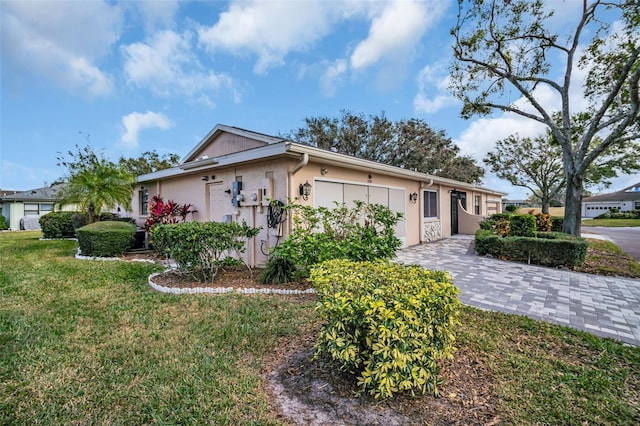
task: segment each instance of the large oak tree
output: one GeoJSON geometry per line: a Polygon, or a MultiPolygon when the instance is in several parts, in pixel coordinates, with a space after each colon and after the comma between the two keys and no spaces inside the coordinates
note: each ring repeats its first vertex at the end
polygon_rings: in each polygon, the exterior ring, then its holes
{"type": "MultiPolygon", "coordinates": [[[[483,160],[499,178],[507,180],[513,185],[528,188],[541,204],[543,213],[548,213],[552,200],[565,199],[566,181],[562,159],[562,149],[548,128],[544,135],[531,138],[513,135],[497,142],[495,147],[483,160]]],[[[611,185],[610,179],[617,177],[619,173],[629,174],[640,170],[640,156],[636,144],[613,144],[591,163],[584,174],[584,188],[596,187],[607,188],[611,185]]],[[[572,136],[577,137],[584,132],[584,126],[588,124],[590,115],[583,113],[572,116],[572,136]]],[[[596,137],[591,145],[598,145],[601,141],[596,137]]]]}
{"type": "Polygon", "coordinates": [[[553,30],[549,19],[553,12],[546,9],[543,0],[459,0],[458,21],[452,32],[455,40],[451,87],[454,95],[463,101],[462,116],[487,115],[495,111],[514,113],[546,125],[561,148],[564,174],[566,182],[565,214],[563,231],[575,235],[580,234],[582,196],[585,176],[590,165],[604,153],[634,145],[640,136],[640,98],[639,91],[640,69],[640,4],[637,0],[599,1],[582,0],[579,12],[559,31],[553,30]],[[575,100],[570,95],[576,84],[581,84],[588,118],[579,135],[573,135],[576,127],[572,121],[575,100]],[[544,103],[550,93],[554,93],[560,101],[557,107],[551,108],[544,103]],[[587,74],[583,84],[575,71],[583,71],[587,74]],[[560,123],[554,119],[554,111],[560,114],[560,123]]]}
{"type": "Polygon", "coordinates": [[[357,157],[407,169],[475,184],[481,183],[484,171],[471,156],[460,155],[460,150],[444,132],[434,130],[423,120],[414,118],[392,122],[384,114],[367,116],[342,110],[340,118],[322,117],[310,117],[305,119],[305,126],[289,133],[286,137],[297,142],[357,157]]]}

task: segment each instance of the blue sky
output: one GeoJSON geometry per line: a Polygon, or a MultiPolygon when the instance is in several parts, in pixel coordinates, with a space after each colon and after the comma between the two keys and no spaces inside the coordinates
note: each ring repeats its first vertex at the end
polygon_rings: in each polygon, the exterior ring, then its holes
{"type": "MultiPolygon", "coordinates": [[[[65,171],[56,166],[56,155],[88,143],[114,161],[121,156],[134,157],[145,151],[186,155],[218,122],[269,134],[286,133],[303,125],[305,116],[338,116],[343,108],[355,113],[378,114],[384,111],[391,120],[422,117],[435,129],[444,129],[463,151],[480,162],[496,141],[517,132],[522,136],[537,136],[543,129],[529,120],[502,114],[471,120],[459,119],[460,105],[447,91],[448,67],[452,56],[449,32],[456,15],[455,0],[398,1],[246,1],[242,2],[138,1],[0,1],[1,27],[0,188],[24,190],[39,187],[60,177],[65,171]]],[[[525,198],[529,193],[487,173],[484,186],[510,193],[508,198],[525,198]]],[[[559,10],[553,25],[564,25],[581,2],[570,0],[559,10]]],[[[616,179],[611,189],[618,189],[638,182],[638,175],[616,179]]]]}

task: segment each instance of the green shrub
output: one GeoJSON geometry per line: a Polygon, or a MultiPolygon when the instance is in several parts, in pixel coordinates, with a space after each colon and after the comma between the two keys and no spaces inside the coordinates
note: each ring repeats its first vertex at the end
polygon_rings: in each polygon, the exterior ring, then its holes
{"type": "Polygon", "coordinates": [[[582,263],[586,256],[588,244],[584,239],[575,237],[568,234],[553,232],[541,232],[537,234],[537,238],[527,237],[513,237],[501,238],[489,231],[483,230],[477,230],[475,237],[475,244],[476,252],[480,255],[489,255],[500,258],[548,266],[562,266],[573,267],[582,263]]]}
{"type": "Polygon", "coordinates": [[[551,232],[562,232],[563,228],[564,217],[560,216],[552,216],[551,219],[551,224],[552,222],[551,228],[551,232]]]}
{"type": "Polygon", "coordinates": [[[40,217],[39,222],[43,233],[43,237],[51,239],[64,238],[72,238],[76,237],[73,216],[78,213],[66,211],[60,212],[51,212],[40,217]]]}
{"type": "Polygon", "coordinates": [[[536,220],[535,216],[531,215],[515,215],[511,217],[509,227],[510,230],[509,235],[513,236],[530,237],[535,237],[536,233],[536,220]]]}
{"type": "Polygon", "coordinates": [[[136,231],[136,227],[132,224],[123,222],[111,221],[106,221],[102,222],[97,222],[87,225],[76,230],[79,245],[81,254],[85,256],[104,257],[109,257],[120,256],[132,245],[136,231]]]}
{"type": "Polygon", "coordinates": [[[391,397],[394,393],[406,390],[437,393],[437,360],[453,357],[456,327],[459,323],[460,302],[457,297],[458,290],[452,283],[451,275],[444,271],[430,271],[417,266],[407,266],[383,261],[369,262],[353,262],[342,258],[322,263],[313,268],[310,278],[319,296],[317,307],[320,318],[326,322],[319,334],[316,347],[318,356],[325,355],[339,364],[341,370],[357,374],[360,389],[378,398],[391,397]]]}
{"type": "Polygon", "coordinates": [[[73,214],[71,219],[74,231],[84,226],[87,224],[87,218],[85,214],[78,212],[77,212],[73,214]]]}
{"type": "Polygon", "coordinates": [[[263,284],[278,284],[287,283],[295,280],[296,272],[296,266],[291,260],[278,256],[271,256],[269,259],[263,271],[258,278],[258,281],[263,284]]]}
{"type": "Polygon", "coordinates": [[[2,215],[0,215],[0,231],[3,230],[7,230],[8,228],[7,224],[6,223],[6,218],[2,215]]]}
{"type": "Polygon", "coordinates": [[[634,211],[631,211],[627,212],[613,212],[608,216],[612,219],[633,219],[637,217],[635,212],[634,211]]]}
{"type": "Polygon", "coordinates": [[[511,213],[516,213],[518,209],[519,208],[515,205],[508,205],[505,207],[505,211],[511,213]]]}
{"type": "Polygon", "coordinates": [[[247,226],[246,224],[211,222],[185,222],[170,224],[156,224],[151,229],[151,237],[154,248],[170,256],[177,263],[179,270],[202,282],[213,281],[221,267],[242,264],[242,255],[246,249],[247,239],[255,237],[261,229],[247,226]]]}
{"type": "Polygon", "coordinates": [[[354,207],[349,208],[344,204],[338,204],[332,209],[321,207],[317,209],[309,206],[291,205],[287,207],[295,212],[293,230],[286,240],[281,243],[274,249],[272,256],[284,258],[296,267],[292,279],[308,278],[310,268],[315,264],[328,260],[342,258],[357,261],[370,261],[378,259],[388,259],[394,257],[397,249],[401,246],[401,241],[395,236],[394,227],[402,217],[402,214],[393,212],[387,207],[377,204],[367,204],[356,200],[354,207]]]}

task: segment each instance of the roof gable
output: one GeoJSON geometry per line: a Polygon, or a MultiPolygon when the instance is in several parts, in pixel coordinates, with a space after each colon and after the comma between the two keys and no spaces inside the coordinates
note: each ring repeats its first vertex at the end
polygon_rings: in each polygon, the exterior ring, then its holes
{"type": "Polygon", "coordinates": [[[239,128],[231,126],[227,126],[218,124],[183,158],[182,164],[188,163],[199,160],[219,157],[283,141],[283,139],[239,128]]]}

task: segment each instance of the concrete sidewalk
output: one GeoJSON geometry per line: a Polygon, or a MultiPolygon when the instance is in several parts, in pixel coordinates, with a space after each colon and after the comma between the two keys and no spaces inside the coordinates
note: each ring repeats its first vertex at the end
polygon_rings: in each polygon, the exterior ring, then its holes
{"type": "Polygon", "coordinates": [[[602,276],[572,272],[564,269],[558,269],[505,261],[476,255],[473,246],[473,236],[458,235],[451,238],[399,250],[396,261],[408,264],[415,264],[431,269],[447,270],[453,275],[455,284],[461,291],[460,300],[465,304],[484,309],[522,315],[535,319],[573,327],[599,336],[617,339],[632,345],[640,346],[640,280],[626,278],[602,276]]]}

